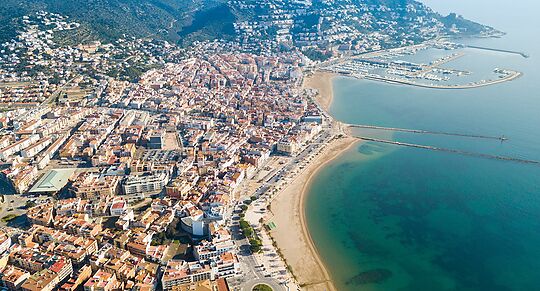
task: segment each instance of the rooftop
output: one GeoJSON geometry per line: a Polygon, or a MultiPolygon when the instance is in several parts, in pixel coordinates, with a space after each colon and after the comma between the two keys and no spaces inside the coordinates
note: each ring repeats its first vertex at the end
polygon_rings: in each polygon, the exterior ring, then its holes
{"type": "Polygon", "coordinates": [[[32,193],[55,192],[60,191],[67,183],[69,178],[72,176],[76,169],[72,168],[68,169],[53,169],[48,172],[31,188],[29,192],[32,193]]]}

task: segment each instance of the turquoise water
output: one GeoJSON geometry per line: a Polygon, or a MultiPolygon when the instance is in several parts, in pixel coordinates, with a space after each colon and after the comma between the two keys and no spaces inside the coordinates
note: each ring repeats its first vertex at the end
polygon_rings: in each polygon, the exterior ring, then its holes
{"type": "MultiPolygon", "coordinates": [[[[500,161],[372,143],[365,143],[352,149],[321,171],[312,185],[306,204],[307,222],[315,243],[339,290],[540,290],[540,166],[500,161]]],[[[457,149],[536,160],[540,159],[540,47],[535,30],[540,24],[536,16],[539,4],[531,0],[505,1],[459,1],[435,4],[437,8],[455,10],[471,18],[480,20],[508,33],[503,39],[469,40],[462,41],[493,47],[524,51],[532,56],[527,59],[514,55],[466,49],[467,56],[447,66],[468,69],[482,74],[496,67],[515,69],[526,73],[521,79],[499,85],[469,90],[434,90],[339,78],[334,81],[335,99],[330,111],[337,119],[350,123],[482,134],[499,136],[503,134],[510,138],[508,142],[439,136],[418,135],[361,130],[357,134],[457,149]],[[518,18],[505,16],[520,14],[518,18]]],[[[442,51],[430,51],[434,57],[442,51]]]]}

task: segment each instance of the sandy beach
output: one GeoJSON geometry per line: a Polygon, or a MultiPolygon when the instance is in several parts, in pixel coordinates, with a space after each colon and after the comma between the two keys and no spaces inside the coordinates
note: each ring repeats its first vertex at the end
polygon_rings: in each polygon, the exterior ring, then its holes
{"type": "Polygon", "coordinates": [[[316,100],[323,109],[328,112],[333,100],[333,88],[332,79],[339,75],[332,73],[318,71],[309,76],[305,76],[303,84],[303,88],[309,88],[318,90],[319,94],[316,96],[316,100]]]}
{"type": "MultiPolygon", "coordinates": [[[[335,139],[325,146],[322,152],[308,164],[304,170],[281,191],[271,205],[271,212],[275,215],[267,221],[274,222],[277,227],[270,233],[303,290],[325,291],[336,290],[328,272],[321,260],[307,228],[304,208],[304,204],[311,180],[316,176],[317,172],[348,149],[357,144],[359,140],[350,136],[346,136],[341,138],[335,139]]],[[[337,74],[323,72],[314,72],[313,74],[304,78],[303,87],[319,90],[315,100],[323,110],[328,111],[333,101],[333,85],[332,80],[337,74]]]]}
{"type": "Polygon", "coordinates": [[[336,290],[332,283],[330,276],[320,258],[308,232],[304,214],[304,202],[310,182],[319,170],[326,164],[357,143],[358,139],[351,137],[345,137],[334,140],[326,146],[321,154],[320,154],[293,180],[288,185],[271,204],[271,210],[274,215],[269,221],[273,222],[278,226],[271,233],[279,248],[293,272],[299,284],[305,290],[336,290]]]}

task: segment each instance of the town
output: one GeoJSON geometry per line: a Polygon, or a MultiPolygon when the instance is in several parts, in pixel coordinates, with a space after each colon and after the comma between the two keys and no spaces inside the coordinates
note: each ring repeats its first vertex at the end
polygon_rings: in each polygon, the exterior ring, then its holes
{"type": "Polygon", "coordinates": [[[277,170],[297,163],[291,157],[317,154],[316,148],[307,146],[316,139],[323,141],[336,136],[328,133],[329,121],[312,99],[314,92],[301,89],[303,69],[310,61],[295,51],[263,56],[245,53],[194,54],[172,63],[159,55],[175,56],[175,51],[156,53],[151,42],[128,40],[117,46],[99,44],[73,47],[57,47],[52,40],[52,30],[70,29],[77,26],[60,16],[43,13],[36,16],[39,26],[27,18],[28,31],[21,33],[20,40],[2,46],[14,54],[4,54],[2,61],[0,101],[4,108],[0,116],[1,129],[0,156],[2,163],[1,176],[4,194],[1,213],[3,223],[0,266],[2,284],[11,290],[155,290],[184,290],[201,286],[217,290],[250,290],[248,285],[260,282],[291,289],[298,288],[293,276],[268,240],[264,227],[252,225],[244,220],[247,211],[265,212],[268,198],[277,191],[240,190],[256,186],[262,175],[280,176],[277,170]],[[161,64],[139,75],[137,82],[129,82],[121,72],[132,67],[125,59],[143,59],[145,64],[161,64]],[[21,65],[54,68],[58,82],[50,82],[45,71],[31,76],[17,69],[21,65]],[[116,73],[95,79],[91,74],[115,69],[116,73]],[[123,48],[132,54],[110,59],[112,54],[122,54],[123,48]],[[38,30],[42,25],[54,27],[45,31],[38,30]]]}
{"type": "MultiPolygon", "coordinates": [[[[109,43],[95,40],[72,44],[71,37],[84,33],[84,26],[64,15],[42,11],[21,17],[17,37],[0,45],[0,254],[0,284],[9,290],[251,290],[260,284],[275,290],[299,290],[301,285],[268,231],[280,226],[263,219],[272,212],[270,203],[291,180],[302,172],[310,161],[321,154],[329,142],[343,138],[343,129],[316,103],[317,90],[303,88],[305,74],[320,67],[350,75],[366,68],[382,67],[396,74],[421,74],[426,78],[435,66],[366,60],[337,65],[335,59],[395,47],[412,46],[445,33],[443,22],[426,16],[434,13],[421,4],[407,6],[405,11],[393,11],[384,5],[335,4],[326,0],[320,17],[313,14],[318,8],[303,2],[233,0],[228,3],[241,10],[264,7],[254,20],[236,21],[233,26],[237,38],[196,41],[186,48],[150,36],[138,38],[126,35],[109,43]],[[397,15],[406,12],[416,16],[413,26],[400,26],[397,15]],[[383,11],[391,17],[378,17],[383,11]]],[[[513,71],[497,70],[503,76],[512,76],[513,71]]]]}

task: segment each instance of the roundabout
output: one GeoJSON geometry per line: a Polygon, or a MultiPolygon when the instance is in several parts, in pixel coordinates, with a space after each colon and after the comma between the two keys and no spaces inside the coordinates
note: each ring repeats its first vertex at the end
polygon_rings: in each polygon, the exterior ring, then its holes
{"type": "Polygon", "coordinates": [[[269,285],[263,284],[262,283],[260,284],[255,285],[252,289],[252,291],[273,291],[273,290],[269,285]]]}
{"type": "Polygon", "coordinates": [[[282,286],[282,284],[281,286],[277,280],[270,278],[261,278],[257,279],[244,283],[241,290],[244,291],[284,291],[287,289],[282,286]]]}

